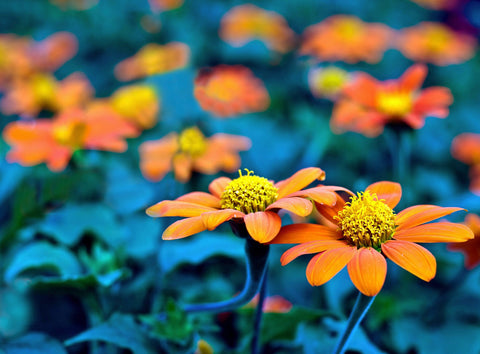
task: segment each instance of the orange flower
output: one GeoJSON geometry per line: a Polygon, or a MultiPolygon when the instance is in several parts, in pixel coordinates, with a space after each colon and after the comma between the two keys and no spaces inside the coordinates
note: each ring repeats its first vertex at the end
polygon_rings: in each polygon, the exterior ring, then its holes
{"type": "Polygon", "coordinates": [[[436,10],[446,10],[450,9],[455,6],[458,2],[458,0],[410,0],[412,1],[423,7],[436,10]]]}
{"type": "Polygon", "coordinates": [[[213,230],[222,223],[230,220],[239,227],[245,228],[253,240],[262,243],[268,242],[275,238],[281,227],[281,219],[277,212],[282,209],[286,210],[300,216],[306,216],[310,214],[313,208],[310,200],[304,199],[307,197],[322,205],[335,203],[336,196],[333,190],[338,190],[339,187],[322,186],[301,190],[317,179],[324,180],[325,172],[319,168],[304,168],[289,178],[274,184],[265,178],[256,176],[250,171],[243,175],[233,180],[226,177],[220,177],[211,182],[209,189],[210,193],[200,192],[192,192],[180,197],[173,201],[168,200],[160,202],[147,209],[147,215],[154,217],[174,216],[186,218],[175,222],[166,229],[163,234],[163,239],[169,240],[187,237],[205,230],[213,230]]]}
{"type": "Polygon", "coordinates": [[[459,251],[463,253],[465,257],[465,267],[470,270],[474,268],[480,264],[480,216],[473,214],[468,214],[465,218],[465,223],[472,231],[474,235],[474,238],[462,243],[450,244],[447,246],[449,250],[454,251],[459,251]]]}
{"type": "Polygon", "coordinates": [[[336,99],[347,82],[351,80],[351,75],[344,70],[335,66],[323,67],[325,68],[319,67],[310,69],[308,76],[308,81],[310,89],[313,95],[318,98],[324,97],[332,100],[336,99]]]}
{"type": "Polygon", "coordinates": [[[119,89],[112,95],[111,99],[112,106],[117,112],[142,129],[148,129],[153,127],[157,122],[157,117],[160,107],[160,101],[153,87],[148,85],[130,85],[119,89]]]}
{"type": "Polygon", "coordinates": [[[167,173],[173,169],[176,179],[182,182],[186,182],[190,179],[192,171],[197,171],[206,174],[214,174],[221,170],[228,172],[232,172],[237,171],[241,163],[238,152],[248,150],[252,144],[247,137],[224,134],[216,134],[207,139],[197,127],[191,127],[184,130],[179,134],[175,133],[171,133],[162,139],[144,142],[139,148],[140,156],[140,168],[144,176],[151,181],[160,181],[167,173]]]}
{"type": "MultiPolygon", "coordinates": [[[[262,309],[264,313],[286,313],[290,311],[293,307],[292,303],[287,300],[279,295],[269,296],[265,298],[263,305],[263,309],[262,309]]],[[[244,308],[254,308],[257,306],[259,297],[258,293],[244,308]]]]}
{"type": "Polygon", "coordinates": [[[464,133],[455,137],[451,146],[451,153],[454,158],[462,162],[471,166],[470,171],[470,190],[474,193],[480,195],[480,134],[468,133],[464,133]]]}
{"type": "Polygon", "coordinates": [[[0,102],[2,112],[7,115],[17,114],[29,117],[34,117],[42,110],[61,111],[69,108],[82,106],[90,100],[93,94],[93,89],[87,78],[81,73],[74,73],[59,82],[50,74],[40,72],[32,75],[27,80],[20,80],[13,83],[0,102]]]}
{"type": "Polygon", "coordinates": [[[0,34],[0,90],[6,90],[11,84],[11,83],[19,79],[23,79],[32,73],[32,65],[31,58],[28,53],[31,44],[31,40],[23,37],[19,37],[12,34],[0,34]]]}
{"type": "Polygon", "coordinates": [[[418,61],[431,63],[442,66],[461,63],[470,59],[475,54],[476,46],[476,40],[471,36],[454,31],[442,23],[430,22],[422,22],[414,26],[401,30],[396,41],[398,49],[408,58],[414,61],[418,61]]]}
{"type": "Polygon", "coordinates": [[[172,10],[178,8],[182,6],[184,2],[184,0],[148,0],[152,11],[154,12],[158,12],[172,10]]]}
{"type": "Polygon", "coordinates": [[[115,66],[114,73],[117,79],[121,81],[128,81],[164,73],[182,68],[186,66],[189,60],[190,54],[190,48],[185,44],[177,42],[172,42],[164,45],[160,45],[153,43],[148,44],[143,47],[133,56],[122,61],[115,66]]]}
{"type": "Polygon", "coordinates": [[[262,81],[254,76],[250,69],[239,65],[232,66],[224,65],[220,65],[213,68],[201,70],[195,80],[194,94],[200,105],[203,109],[210,112],[219,117],[228,117],[246,113],[258,112],[266,110],[270,103],[270,98],[266,89],[262,81]]]}
{"type": "Polygon", "coordinates": [[[73,57],[78,52],[78,40],[71,32],[56,32],[43,40],[32,44],[29,53],[33,64],[38,71],[45,71],[52,72],[56,70],[73,57]]]}
{"type": "Polygon", "coordinates": [[[376,136],[383,132],[385,124],[404,124],[416,130],[424,126],[426,116],[432,116],[444,119],[449,113],[448,106],[452,103],[453,98],[449,89],[444,87],[432,87],[422,90],[420,88],[426,77],[427,69],[426,65],[416,64],[409,68],[399,79],[380,82],[365,73],[357,74],[354,80],[345,86],[343,91],[344,97],[337,102],[332,113],[331,127],[334,132],[339,133],[349,130],[361,133],[367,136],[376,136]]]}
{"type": "Polygon", "coordinates": [[[12,147],[6,157],[8,162],[16,162],[24,166],[32,166],[45,162],[51,171],[62,171],[67,165],[74,151],[81,149],[90,149],[122,152],[126,150],[127,146],[123,138],[132,136],[136,134],[135,129],[115,113],[104,106],[93,106],[87,110],[71,109],[51,119],[40,119],[33,121],[18,121],[8,124],[3,131],[4,140],[12,147]]]}
{"type": "Polygon", "coordinates": [[[303,40],[299,51],[301,55],[308,55],[313,56],[321,61],[344,61],[350,63],[356,63],[360,61],[365,61],[369,63],[375,63],[380,61],[389,45],[392,33],[390,28],[382,24],[366,23],[354,16],[342,15],[334,15],[317,24],[311,26],[306,29],[303,35],[303,40]]]}
{"type": "Polygon", "coordinates": [[[99,0],[49,0],[51,4],[55,5],[64,10],[66,10],[68,7],[72,7],[73,9],[82,11],[83,10],[87,10],[91,8],[97,4],[99,0]]]}
{"type": "Polygon", "coordinates": [[[452,207],[442,207],[431,205],[418,205],[410,207],[397,214],[392,210],[401,199],[402,189],[398,183],[382,181],[371,185],[363,192],[351,197],[350,202],[344,202],[340,196],[334,206],[317,206],[318,211],[330,222],[328,226],[313,224],[294,224],[285,226],[271,243],[301,243],[286,251],[281,258],[282,265],[286,265],[300,255],[316,253],[307,266],[306,275],[310,285],[319,286],[327,282],[346,266],[352,281],[359,291],[368,296],[376,296],[383,286],[387,270],[386,257],[401,267],[423,280],[430,281],[436,274],[436,260],[429,251],[414,242],[463,242],[474,237],[472,231],[464,225],[447,222],[425,223],[463,209],[452,207]]]}
{"type": "Polygon", "coordinates": [[[292,47],[294,43],[295,35],[284,18],[275,12],[262,9],[252,4],[245,4],[234,7],[230,10],[222,17],[219,34],[222,39],[232,45],[238,47],[242,46],[256,39],[264,42],[267,47],[282,53],[288,52],[292,47]]]}

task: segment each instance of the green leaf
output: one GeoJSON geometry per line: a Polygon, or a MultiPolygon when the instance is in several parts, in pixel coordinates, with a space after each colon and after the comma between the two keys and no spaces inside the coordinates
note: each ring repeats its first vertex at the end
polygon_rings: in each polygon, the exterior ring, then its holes
{"type": "Polygon", "coordinates": [[[60,246],[54,246],[44,241],[40,241],[28,245],[18,251],[5,271],[4,278],[7,283],[12,281],[23,272],[33,269],[40,269],[52,271],[61,276],[78,276],[81,272],[81,266],[73,254],[67,249],[60,246]]]}
{"type": "Polygon", "coordinates": [[[0,289],[0,339],[2,336],[7,337],[16,336],[25,332],[30,324],[32,315],[32,307],[28,298],[25,294],[11,287],[12,288],[4,288],[0,289]]]}
{"type": "Polygon", "coordinates": [[[46,354],[44,353],[53,354],[67,354],[67,352],[60,342],[42,333],[31,332],[19,338],[14,339],[6,343],[3,349],[4,349],[5,354],[46,354]]]}
{"type": "Polygon", "coordinates": [[[215,232],[204,232],[187,239],[171,241],[166,241],[162,243],[159,262],[163,271],[168,272],[181,264],[187,263],[192,264],[198,264],[210,257],[218,255],[228,256],[234,258],[241,258],[244,254],[244,241],[239,238],[233,236],[225,233],[215,232]]]}
{"type": "Polygon", "coordinates": [[[158,249],[161,232],[161,227],[163,223],[163,219],[154,219],[143,214],[141,215],[132,215],[128,218],[126,218],[124,224],[127,231],[127,238],[125,242],[125,252],[130,256],[139,259],[146,257],[155,253],[158,249]]]}
{"type": "Polygon", "coordinates": [[[87,341],[102,341],[113,344],[119,347],[128,349],[137,354],[155,354],[160,352],[149,337],[147,332],[137,323],[131,315],[115,313],[110,318],[108,321],[90,329],[64,342],[68,346],[87,341]]]}

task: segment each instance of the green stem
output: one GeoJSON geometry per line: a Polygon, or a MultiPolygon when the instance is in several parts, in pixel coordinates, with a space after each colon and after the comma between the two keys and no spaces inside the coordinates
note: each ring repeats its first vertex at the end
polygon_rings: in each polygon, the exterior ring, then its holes
{"type": "Polygon", "coordinates": [[[342,354],[346,348],[346,346],[351,336],[354,332],[368,311],[376,296],[369,297],[361,293],[360,292],[348,320],[347,327],[342,335],[333,352],[335,354],[342,354]]]}
{"type": "Polygon", "coordinates": [[[255,313],[253,332],[252,340],[251,345],[251,350],[252,354],[259,354],[259,342],[261,327],[261,323],[263,312],[263,307],[266,296],[268,266],[262,281],[259,294],[258,302],[255,313]]]}

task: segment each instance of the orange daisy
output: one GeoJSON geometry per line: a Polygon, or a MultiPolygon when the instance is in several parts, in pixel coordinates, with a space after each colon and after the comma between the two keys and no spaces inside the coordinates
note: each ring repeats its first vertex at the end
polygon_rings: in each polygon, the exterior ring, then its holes
{"type": "Polygon", "coordinates": [[[470,133],[464,133],[455,137],[451,146],[451,153],[454,158],[466,164],[470,165],[470,190],[474,193],[480,195],[480,134],[470,133]]]}
{"type": "Polygon", "coordinates": [[[468,214],[465,218],[465,223],[472,231],[474,235],[474,238],[465,242],[461,243],[450,244],[447,246],[449,250],[454,251],[459,251],[463,253],[465,257],[465,267],[470,270],[474,268],[480,264],[480,216],[473,214],[468,214]]]}
{"type": "Polygon", "coordinates": [[[420,64],[412,65],[398,80],[378,81],[366,73],[356,74],[355,79],[344,87],[342,93],[344,97],[337,101],[332,114],[331,127],[334,132],[339,133],[346,131],[354,131],[369,136],[376,136],[382,133],[386,124],[403,124],[416,130],[424,126],[427,115],[439,118],[444,118],[449,114],[448,106],[454,101],[450,89],[443,87],[431,87],[421,90],[421,86],[425,79],[427,72],[427,66],[420,64]]]}
{"type": "Polygon", "coordinates": [[[127,146],[124,138],[133,136],[137,133],[135,129],[121,117],[104,106],[95,106],[86,110],[72,109],[66,111],[52,119],[40,119],[33,121],[18,121],[8,124],[3,131],[3,138],[12,147],[6,156],[7,162],[16,162],[24,166],[32,166],[45,162],[51,171],[61,171],[65,169],[73,153],[80,149],[89,149],[122,152],[126,150],[127,146]]]}
{"type": "Polygon", "coordinates": [[[330,66],[326,67],[321,67],[311,68],[308,74],[308,81],[309,87],[313,95],[318,98],[326,98],[334,100],[338,97],[344,87],[351,79],[351,75],[347,71],[335,66],[330,66]]]}
{"type": "Polygon", "coordinates": [[[189,60],[190,54],[190,48],[185,44],[177,42],[172,42],[164,45],[152,43],[146,45],[139,50],[135,55],[124,60],[117,64],[114,69],[114,73],[116,78],[121,81],[129,81],[154,75],[168,72],[182,68],[186,66],[189,60]]]}
{"type": "Polygon", "coordinates": [[[382,58],[384,52],[388,49],[390,40],[392,35],[392,30],[385,25],[376,23],[366,23],[354,16],[344,15],[335,15],[325,19],[320,23],[310,26],[304,31],[303,38],[299,51],[300,55],[307,55],[312,56],[321,61],[344,61],[348,63],[356,63],[361,61],[365,61],[369,63],[378,63],[382,58]]]}
{"type": "Polygon", "coordinates": [[[244,4],[231,8],[222,18],[219,33],[220,37],[225,41],[234,46],[239,47],[256,39],[262,41],[268,48],[283,53],[288,52],[294,44],[295,34],[290,28],[284,18],[276,12],[268,11],[251,4],[244,4]]]}
{"type": "Polygon", "coordinates": [[[114,92],[110,99],[112,106],[117,112],[142,129],[150,129],[157,123],[160,106],[160,100],[154,88],[149,85],[131,85],[129,86],[123,87],[114,92]]]}
{"type": "Polygon", "coordinates": [[[174,216],[186,218],[175,222],[166,229],[163,234],[163,239],[169,240],[187,237],[205,230],[213,230],[221,224],[230,220],[238,227],[246,230],[252,239],[260,243],[266,243],[275,238],[281,227],[281,219],[277,212],[282,209],[300,216],[306,216],[310,214],[313,207],[311,201],[304,198],[310,198],[321,205],[330,205],[336,202],[336,194],[332,191],[341,189],[340,187],[320,186],[301,190],[316,180],[324,180],[325,172],[319,168],[310,167],[300,170],[288,179],[275,183],[262,177],[256,176],[250,171],[243,175],[233,180],[226,177],[220,177],[211,182],[208,189],[210,193],[200,192],[192,192],[180,197],[173,201],[168,200],[160,202],[147,209],[147,215],[154,217],[174,216]]]}
{"type": "Polygon", "coordinates": [[[202,109],[206,110],[219,117],[229,117],[246,113],[258,112],[266,110],[270,103],[270,97],[262,81],[253,75],[251,70],[246,67],[238,65],[232,66],[224,65],[220,65],[213,68],[201,70],[195,80],[194,94],[202,109]]]}
{"type": "Polygon", "coordinates": [[[382,288],[386,277],[387,269],[386,258],[425,281],[430,281],[436,274],[436,260],[429,251],[414,242],[463,242],[474,237],[472,231],[464,225],[447,222],[426,223],[457,211],[465,209],[453,207],[441,207],[433,205],[418,205],[410,207],[396,214],[393,209],[401,199],[402,189],[399,183],[381,181],[368,186],[365,191],[351,197],[350,202],[345,202],[340,196],[333,206],[317,205],[318,212],[329,221],[328,225],[308,224],[285,225],[271,244],[289,243],[301,243],[286,251],[280,259],[283,266],[300,256],[306,254],[319,253],[311,259],[306,270],[307,279],[312,286],[319,286],[327,282],[346,266],[353,283],[362,294],[374,297],[382,288]]]}
{"type": "Polygon", "coordinates": [[[251,145],[251,141],[247,137],[225,134],[216,134],[209,138],[205,137],[201,131],[196,127],[190,127],[185,129],[179,134],[175,133],[171,133],[160,140],[143,142],[139,148],[140,158],[140,168],[144,176],[151,181],[160,181],[169,171],[173,170],[177,181],[186,182],[190,179],[192,171],[196,171],[205,174],[215,174],[221,170],[232,173],[236,171],[240,167],[241,161],[238,153],[249,149],[251,145]]]}
{"type": "Polygon", "coordinates": [[[154,12],[159,12],[171,10],[178,8],[182,6],[184,2],[184,0],[148,0],[150,5],[151,10],[154,12]]]}

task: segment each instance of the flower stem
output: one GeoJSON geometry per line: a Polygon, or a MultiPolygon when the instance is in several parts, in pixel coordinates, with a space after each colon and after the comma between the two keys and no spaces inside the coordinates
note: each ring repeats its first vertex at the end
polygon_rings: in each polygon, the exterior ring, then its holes
{"type": "Polygon", "coordinates": [[[269,245],[260,244],[249,237],[247,237],[245,246],[246,264],[246,280],[243,290],[236,296],[228,300],[212,303],[191,305],[184,307],[184,311],[188,313],[197,312],[204,312],[208,311],[217,312],[221,312],[233,310],[249,302],[257,293],[262,282],[266,272],[269,249],[269,245]]]}
{"type": "Polygon", "coordinates": [[[251,345],[251,354],[255,354],[259,353],[259,340],[261,328],[261,323],[263,312],[263,307],[266,296],[268,266],[265,271],[265,274],[261,283],[257,306],[256,308],[254,322],[253,333],[251,345]]]}
{"type": "Polygon", "coordinates": [[[346,348],[346,346],[351,336],[354,332],[368,311],[376,296],[367,296],[361,293],[360,292],[348,320],[347,327],[342,335],[333,352],[335,354],[342,354],[346,348]]]}

